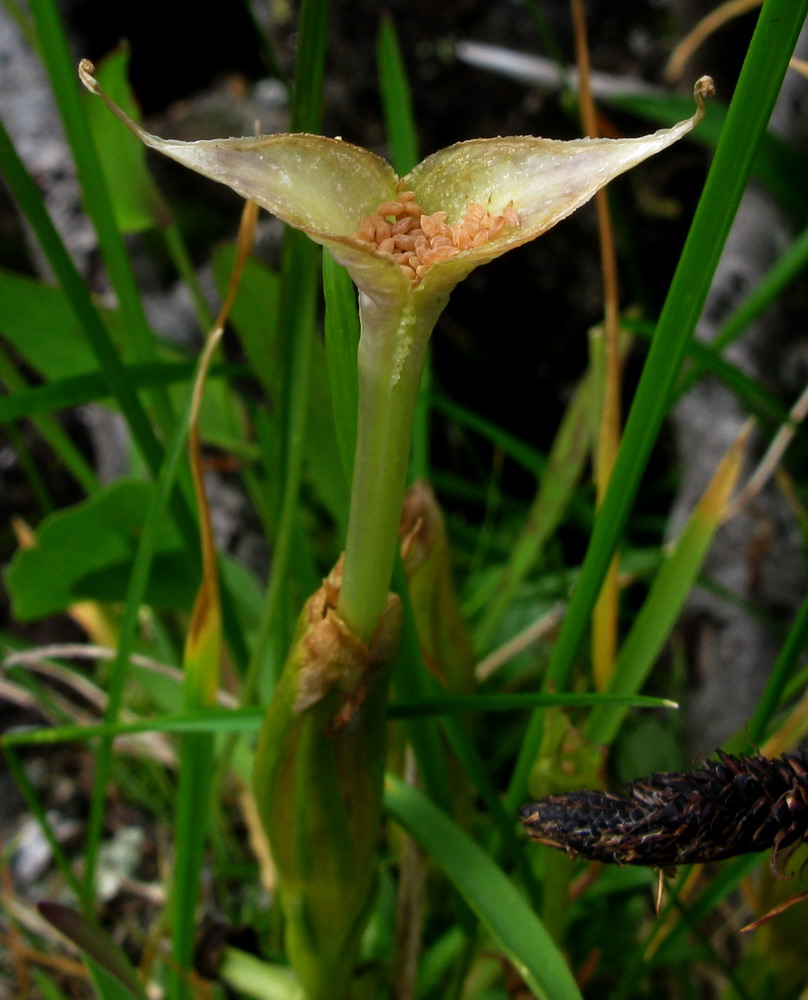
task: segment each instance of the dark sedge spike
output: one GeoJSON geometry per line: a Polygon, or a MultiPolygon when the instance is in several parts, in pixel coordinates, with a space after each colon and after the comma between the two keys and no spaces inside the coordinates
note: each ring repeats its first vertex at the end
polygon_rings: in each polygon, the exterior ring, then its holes
{"type": "Polygon", "coordinates": [[[802,749],[775,759],[761,756],[734,756],[718,751],[718,760],[708,760],[700,768],[686,772],[663,772],[629,783],[623,795],[594,790],[557,795],[521,807],[520,818],[528,834],[537,841],[565,850],[570,855],[608,863],[640,865],[666,870],[682,864],[710,862],[772,848],[771,870],[777,875],[778,853],[808,840],[808,752],[802,749]]]}

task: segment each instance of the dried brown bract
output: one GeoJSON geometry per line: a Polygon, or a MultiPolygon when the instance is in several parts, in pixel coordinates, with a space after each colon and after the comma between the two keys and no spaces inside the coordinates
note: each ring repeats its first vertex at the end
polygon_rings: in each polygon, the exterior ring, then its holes
{"type": "Polygon", "coordinates": [[[648,866],[664,870],[683,864],[709,862],[772,848],[772,870],[776,875],[780,852],[808,840],[808,753],[803,749],[774,759],[761,756],[734,756],[718,751],[719,760],[707,760],[701,768],[686,772],[656,773],[627,785],[624,795],[592,790],[553,796],[520,808],[521,821],[532,839],[566,850],[568,854],[602,862],[648,866]]]}

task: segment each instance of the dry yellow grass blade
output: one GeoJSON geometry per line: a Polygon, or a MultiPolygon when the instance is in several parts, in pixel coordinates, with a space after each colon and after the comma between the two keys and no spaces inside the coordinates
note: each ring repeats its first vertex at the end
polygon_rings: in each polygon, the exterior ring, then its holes
{"type": "Polygon", "coordinates": [[[665,72],[666,79],[676,83],[682,75],[686,63],[707,38],[733,19],[743,15],[761,5],[762,0],[728,0],[699,21],[696,25],[675,48],[668,62],[665,72]]]}

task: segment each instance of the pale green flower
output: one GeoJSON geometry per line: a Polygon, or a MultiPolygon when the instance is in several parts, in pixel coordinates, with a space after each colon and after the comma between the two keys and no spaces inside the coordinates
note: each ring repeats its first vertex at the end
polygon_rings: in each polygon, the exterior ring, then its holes
{"type": "Polygon", "coordinates": [[[368,642],[387,598],[409,453],[412,415],[429,335],[454,286],[478,266],[541,235],[585,203],[610,180],[685,136],[703,116],[703,100],[713,92],[712,79],[704,77],[695,84],[696,113],[675,126],[639,138],[554,140],[525,136],[476,139],[450,146],[426,158],[402,179],[388,163],[369,151],[341,140],[304,133],[186,142],[162,139],[146,132],[102,93],[86,60],[80,64],[79,76],[144,143],[207,177],[222,182],[321,244],[347,269],[359,291],[361,334],[358,360],[360,377],[359,427],[340,613],[356,633],[368,642]],[[399,244],[385,242],[386,229],[409,218],[415,223],[419,243],[410,262],[399,244]]]}
{"type": "Polygon", "coordinates": [[[98,95],[146,144],[203,175],[225,184],[328,248],[333,257],[346,267],[363,296],[371,300],[374,309],[400,311],[409,300],[422,321],[416,325],[431,328],[454,286],[477,267],[539,236],[580,207],[610,180],[689,133],[703,115],[703,98],[713,93],[712,81],[705,77],[696,83],[697,110],[691,118],[642,138],[554,140],[525,136],[475,139],[450,146],[426,158],[404,177],[399,178],[390,164],[373,153],[343,140],[302,133],[186,142],[159,138],[143,130],[102,93],[92,74],[92,64],[84,60],[79,69],[84,86],[98,95]],[[358,237],[363,217],[375,215],[380,205],[396,202],[402,191],[413,192],[425,215],[446,212],[449,223],[461,221],[470,205],[482,206],[493,218],[505,214],[509,221],[495,237],[432,265],[417,284],[407,277],[391,257],[358,237]]]}
{"type": "Polygon", "coordinates": [[[80,67],[81,79],[147,144],[200,173],[224,183],[320,243],[347,269],[359,290],[360,319],[358,433],[345,561],[306,605],[282,675],[270,703],[258,746],[254,772],[255,799],[272,849],[283,906],[288,957],[309,1000],[339,1000],[349,991],[360,940],[373,899],[385,748],[387,684],[398,631],[399,602],[388,595],[408,463],[413,415],[428,337],[454,286],[476,267],[540,235],[590,199],[609,180],[684,136],[703,115],[702,100],[713,88],[706,77],[695,87],[698,109],[692,118],[640,139],[553,141],[529,136],[472,140],[436,152],[403,178],[375,154],[341,140],[301,134],[190,142],[163,140],[144,131],[101,92],[86,61],[80,67]]]}

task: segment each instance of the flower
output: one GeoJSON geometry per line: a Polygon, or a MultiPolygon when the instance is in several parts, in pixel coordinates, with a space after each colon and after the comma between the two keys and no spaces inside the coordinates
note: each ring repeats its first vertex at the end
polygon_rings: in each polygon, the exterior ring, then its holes
{"type": "Polygon", "coordinates": [[[581,206],[610,180],[683,137],[702,118],[704,99],[715,91],[711,78],[702,76],[693,89],[698,108],[692,118],[640,138],[556,140],[525,136],[474,139],[447,147],[426,158],[403,178],[399,178],[390,164],[373,153],[343,140],[302,133],[184,142],[159,138],[146,132],[104,94],[93,77],[94,65],[85,59],[79,66],[80,79],[147,145],[207,177],[223,183],[324,246],[349,272],[360,292],[362,311],[399,311],[408,300],[428,325],[427,337],[454,286],[477,267],[539,236],[581,206]]]}
{"type": "Polygon", "coordinates": [[[384,159],[345,141],[304,134],[183,142],[160,139],[143,130],[100,91],[89,62],[81,62],[79,76],[144,143],[208,177],[224,183],[320,243],[347,269],[359,290],[361,329],[359,348],[359,418],[345,559],[303,609],[295,639],[266,713],[253,770],[256,800],[276,865],[289,959],[309,1000],[343,997],[348,991],[359,944],[373,900],[385,749],[387,687],[399,628],[400,602],[388,594],[408,465],[413,417],[428,337],[454,286],[476,267],[540,235],[592,197],[609,180],[685,135],[698,121],[713,83],[704,77],[696,86],[697,111],[692,118],[640,139],[583,139],[563,142],[527,136],[471,140],[436,152],[401,179],[384,159]]]}
{"type": "Polygon", "coordinates": [[[429,336],[455,285],[477,267],[541,235],[586,202],[610,180],[686,135],[704,115],[704,99],[715,91],[710,77],[702,77],[693,88],[697,109],[691,118],[641,138],[554,140],[525,136],[475,139],[450,146],[429,156],[401,179],[391,165],[373,153],[342,140],[307,134],[285,134],[188,142],[161,139],[145,131],[100,91],[91,62],[81,61],[78,76],[146,144],[207,177],[222,182],[326,247],[337,262],[345,266],[359,291],[360,326],[358,432],[339,612],[349,628],[365,642],[369,641],[387,600],[406,478],[413,416],[429,336]]]}

